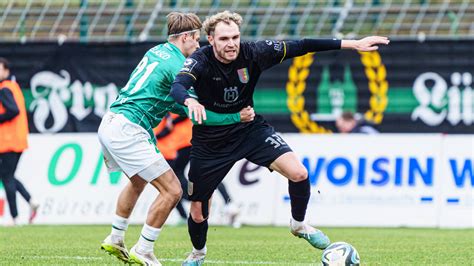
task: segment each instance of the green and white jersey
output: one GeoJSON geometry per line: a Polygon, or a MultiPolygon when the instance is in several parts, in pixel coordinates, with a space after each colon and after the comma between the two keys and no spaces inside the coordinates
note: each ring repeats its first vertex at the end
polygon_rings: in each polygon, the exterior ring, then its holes
{"type": "Polygon", "coordinates": [[[156,46],[147,51],[143,58],[132,73],[128,82],[121,90],[117,99],[111,106],[110,110],[115,113],[123,114],[126,118],[142,127],[153,136],[152,129],[158,125],[166,113],[172,110],[183,109],[177,107],[175,101],[169,94],[171,85],[182,66],[185,58],[179,49],[174,45],[170,43],[165,43],[156,46]]]}
{"type": "MultiPolygon", "coordinates": [[[[187,115],[187,108],[175,102],[173,98],[169,95],[171,87],[175,77],[182,67],[186,58],[176,46],[170,43],[166,43],[155,46],[148,51],[132,73],[128,82],[120,92],[118,97],[115,102],[111,105],[110,110],[115,113],[123,114],[128,120],[141,126],[149,133],[153,142],[156,142],[153,132],[153,128],[157,126],[168,112],[171,112],[185,116],[187,115]]],[[[240,113],[224,114],[215,113],[206,109],[207,120],[202,123],[211,126],[232,124],[240,122],[240,113]]],[[[192,119],[193,123],[198,123],[192,119]]]]}

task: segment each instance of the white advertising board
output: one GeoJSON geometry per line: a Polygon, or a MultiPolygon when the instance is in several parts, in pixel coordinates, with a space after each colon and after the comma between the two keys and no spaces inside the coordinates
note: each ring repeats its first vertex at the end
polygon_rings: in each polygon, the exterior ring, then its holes
{"type": "MultiPolygon", "coordinates": [[[[30,140],[30,147],[22,156],[16,175],[30,191],[33,197],[41,206],[36,222],[40,224],[86,224],[109,223],[113,213],[117,197],[128,180],[123,174],[109,175],[106,170],[100,151],[100,146],[96,134],[57,134],[55,135],[31,135],[30,140]]],[[[132,220],[136,217],[145,215],[153,190],[147,188],[144,195],[140,198],[132,220]]],[[[20,211],[20,218],[25,220],[28,213],[27,205],[21,199],[17,200],[22,203],[20,211]]]]}
{"type": "MultiPolygon", "coordinates": [[[[433,199],[441,184],[436,173],[440,173],[441,167],[439,160],[441,145],[441,135],[415,135],[408,137],[400,137],[392,135],[371,136],[365,135],[354,135],[350,136],[336,135],[322,135],[316,137],[312,135],[288,135],[284,138],[297,153],[308,169],[312,190],[312,196],[308,209],[308,217],[312,224],[331,226],[436,226],[436,203],[432,201],[425,201],[425,197],[433,199]]],[[[280,201],[276,220],[277,224],[287,224],[289,218],[289,201],[280,201]]],[[[280,190],[282,195],[287,195],[287,184],[281,183],[280,190]]]]}
{"type": "Polygon", "coordinates": [[[450,136],[443,139],[442,148],[442,160],[443,166],[442,188],[439,195],[439,227],[474,227],[474,191],[473,187],[474,181],[474,137],[469,139],[461,136],[450,136]]]}
{"type": "MultiPolygon", "coordinates": [[[[327,226],[391,226],[430,227],[473,227],[474,169],[474,136],[448,136],[436,134],[410,135],[323,135],[283,134],[283,137],[296,153],[308,170],[312,193],[306,217],[312,224],[327,226]]],[[[96,134],[67,134],[45,135],[33,134],[30,138],[30,147],[22,156],[16,175],[30,191],[41,206],[36,222],[40,224],[107,224],[111,221],[118,195],[127,182],[127,178],[122,174],[108,174],[103,163],[96,134]]],[[[263,225],[287,225],[290,217],[290,207],[288,193],[288,183],[284,177],[243,160],[236,163],[224,181],[234,203],[241,207],[241,220],[244,224],[263,225]]],[[[140,199],[132,216],[132,223],[143,223],[149,205],[157,195],[154,188],[148,186],[140,199]]],[[[213,198],[210,222],[214,224],[226,223],[222,198],[217,191],[213,198]]],[[[18,196],[20,221],[26,222],[28,214],[28,205],[18,196]]],[[[168,223],[178,223],[178,215],[173,211],[168,223]]],[[[9,216],[7,207],[3,216],[9,216]]],[[[1,190],[0,198],[5,198],[1,190]]]]}

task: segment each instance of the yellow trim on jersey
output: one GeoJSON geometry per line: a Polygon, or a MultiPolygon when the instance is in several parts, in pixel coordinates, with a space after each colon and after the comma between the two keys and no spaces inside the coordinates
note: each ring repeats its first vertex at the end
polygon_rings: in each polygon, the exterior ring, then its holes
{"type": "Polygon", "coordinates": [[[177,74],[185,74],[189,75],[195,79],[196,81],[197,79],[193,74],[186,72],[180,72],[177,74]]]}
{"type": "Polygon", "coordinates": [[[280,65],[282,63],[286,56],[286,44],[283,40],[284,48],[284,54],[280,62],[280,65]]]}

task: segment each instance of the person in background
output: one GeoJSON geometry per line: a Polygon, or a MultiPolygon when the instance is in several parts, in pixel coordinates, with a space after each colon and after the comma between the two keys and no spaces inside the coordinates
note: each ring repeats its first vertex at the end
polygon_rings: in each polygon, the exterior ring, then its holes
{"type": "Polygon", "coordinates": [[[348,111],[345,112],[343,112],[341,116],[336,119],[336,126],[340,134],[341,133],[354,133],[373,134],[377,134],[380,132],[370,125],[365,120],[361,119],[357,120],[355,116],[352,112],[348,111]]]}
{"type": "Polygon", "coordinates": [[[9,62],[4,58],[0,58],[0,175],[6,194],[12,220],[12,225],[17,225],[18,210],[17,205],[16,194],[17,190],[30,205],[30,210],[29,223],[31,224],[36,216],[39,205],[34,202],[30,194],[19,180],[15,176],[15,172],[22,153],[28,146],[28,124],[24,98],[19,85],[11,76],[9,62]]]}

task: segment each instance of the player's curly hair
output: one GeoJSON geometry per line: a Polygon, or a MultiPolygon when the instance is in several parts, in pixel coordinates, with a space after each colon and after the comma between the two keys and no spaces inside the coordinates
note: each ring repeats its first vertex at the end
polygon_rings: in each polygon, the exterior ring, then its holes
{"type": "Polygon", "coordinates": [[[168,36],[175,36],[181,33],[188,32],[201,29],[202,25],[201,21],[197,15],[193,13],[170,12],[167,16],[168,36]]]}
{"type": "Polygon", "coordinates": [[[227,10],[224,11],[216,14],[206,18],[206,19],[203,23],[203,27],[207,35],[213,35],[215,30],[216,25],[220,22],[225,22],[223,23],[229,24],[232,22],[236,23],[239,27],[239,29],[243,19],[242,18],[238,13],[232,12],[231,12],[227,10]]]}

